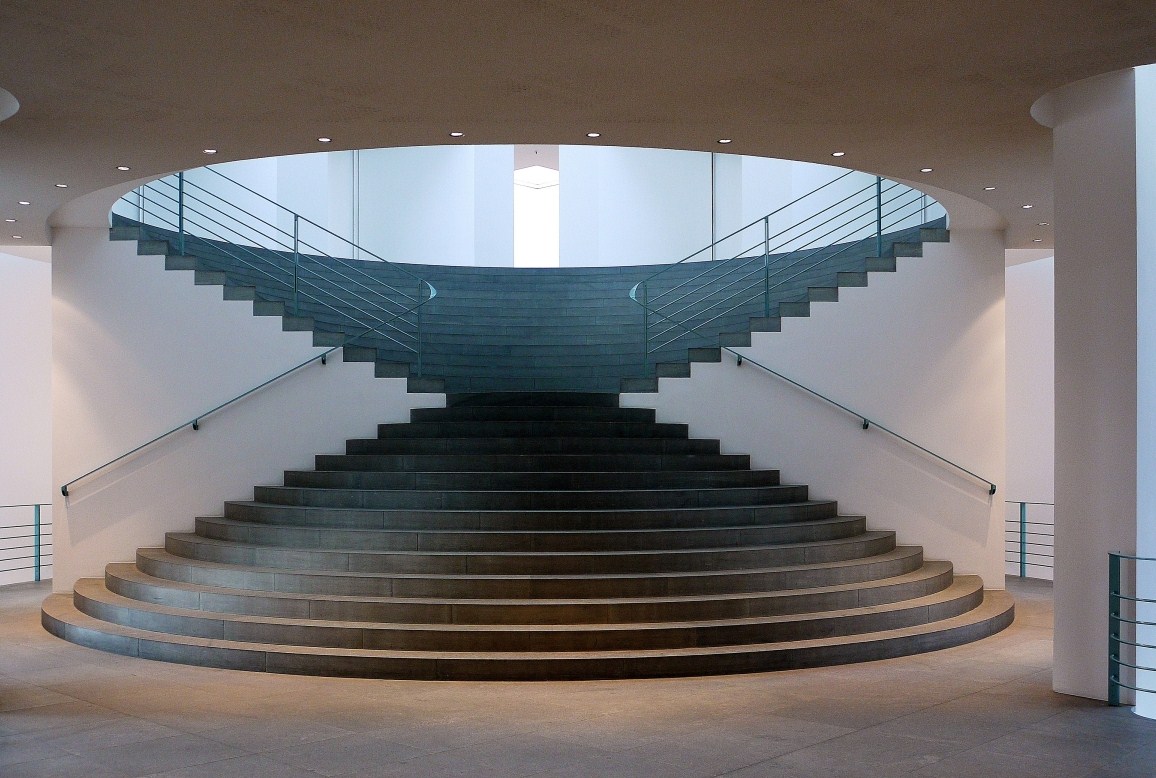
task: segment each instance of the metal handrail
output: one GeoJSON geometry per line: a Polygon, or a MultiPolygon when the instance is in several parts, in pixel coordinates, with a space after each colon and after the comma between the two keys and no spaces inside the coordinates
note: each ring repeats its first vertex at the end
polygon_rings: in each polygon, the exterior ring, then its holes
{"type": "MultiPolygon", "coordinates": [[[[190,428],[194,431],[199,431],[201,420],[263,389],[285,377],[319,360],[322,365],[326,364],[329,355],[371,332],[369,331],[353,336],[347,336],[341,345],[331,347],[239,394],[157,436],[69,481],[61,486],[61,494],[66,498],[70,496],[69,487],[97,473],[186,428],[190,428]]],[[[410,309],[411,312],[430,300],[427,300],[410,309]]],[[[437,291],[431,286],[431,300],[437,291]]]]}
{"type": "Polygon", "coordinates": [[[52,552],[45,553],[44,549],[53,546],[51,542],[47,543],[43,542],[44,529],[52,526],[52,521],[46,522],[42,521],[42,508],[52,503],[37,503],[33,504],[22,504],[0,505],[0,509],[23,508],[33,508],[32,524],[7,525],[4,529],[22,529],[29,528],[33,530],[33,535],[6,536],[0,540],[15,540],[32,539],[32,544],[20,546],[11,546],[1,549],[2,551],[31,549],[33,554],[14,557],[5,557],[0,560],[5,562],[31,560],[32,564],[27,566],[1,569],[0,573],[27,570],[33,570],[33,581],[40,582],[42,575],[42,569],[45,565],[45,559],[52,556],[52,552]]]}
{"type": "Polygon", "coordinates": [[[1126,689],[1138,692],[1156,694],[1156,689],[1150,689],[1127,683],[1123,678],[1121,667],[1156,673],[1156,668],[1139,664],[1135,657],[1131,662],[1124,657],[1122,647],[1152,649],[1156,647],[1125,635],[1122,625],[1143,626],[1156,626],[1156,622],[1147,621],[1125,615],[1123,608],[1124,602],[1149,604],[1156,603],[1156,599],[1126,594],[1123,589],[1123,563],[1127,560],[1136,564],[1156,562],[1156,558],[1133,555],[1120,552],[1109,552],[1109,586],[1108,639],[1108,703],[1113,706],[1121,706],[1121,690],[1126,689]]]}
{"type": "Polygon", "coordinates": [[[989,495],[994,495],[997,490],[996,483],[938,454],[895,431],[875,421],[869,417],[799,382],[728,347],[721,348],[737,357],[737,367],[748,362],[795,387],[859,419],[863,430],[875,428],[915,448],[938,461],[966,474],[987,485],[989,495]]]}

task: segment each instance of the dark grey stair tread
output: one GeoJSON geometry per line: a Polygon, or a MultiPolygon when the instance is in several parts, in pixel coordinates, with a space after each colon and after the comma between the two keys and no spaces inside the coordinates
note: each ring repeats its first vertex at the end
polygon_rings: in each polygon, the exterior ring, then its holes
{"type": "Polygon", "coordinates": [[[323,470],[285,470],[284,483],[285,487],[385,490],[448,490],[452,491],[571,490],[575,491],[668,489],[736,488],[779,485],[779,471],[743,469],[678,471],[652,470],[616,471],[604,470],[570,471],[505,470],[501,471],[387,471],[323,470]]]}
{"type": "Polygon", "coordinates": [[[634,508],[541,510],[421,509],[381,509],[317,507],[268,503],[257,501],[226,501],[225,515],[248,514],[250,519],[271,519],[277,524],[293,519],[302,525],[346,527],[406,529],[436,528],[509,529],[524,528],[541,529],[542,521],[557,529],[577,529],[654,528],[666,526],[701,527],[782,523],[835,516],[838,503],[824,500],[801,500],[796,502],[757,506],[714,506],[699,508],[634,508]]]}
{"type": "Polygon", "coordinates": [[[621,453],[653,453],[680,454],[688,453],[719,454],[719,441],[679,437],[663,438],[629,437],[598,438],[594,437],[571,438],[559,437],[491,438],[484,437],[464,438],[437,437],[433,438],[389,438],[349,439],[346,444],[346,454],[375,453],[621,453]]]}
{"type": "Polygon", "coordinates": [[[378,425],[378,436],[381,440],[402,437],[496,438],[551,437],[615,438],[622,437],[669,438],[687,438],[689,425],[682,424],[625,421],[561,420],[533,421],[501,420],[425,421],[382,424],[378,425]]]}
{"type": "Polygon", "coordinates": [[[556,529],[518,530],[367,529],[265,524],[218,517],[197,517],[196,535],[262,545],[283,545],[321,549],[333,548],[391,550],[403,549],[446,550],[459,547],[488,546],[511,550],[575,550],[611,547],[622,550],[671,549],[694,547],[717,547],[725,540],[732,541],[726,545],[754,544],[752,538],[776,537],[787,543],[787,537],[844,537],[862,532],[863,516],[835,516],[816,520],[756,526],[744,525],[708,527],[667,527],[643,529],[563,530],[556,529]]]}
{"type": "Polygon", "coordinates": [[[106,570],[106,586],[139,601],[159,601],[199,610],[308,618],[328,615],[346,620],[379,621],[388,616],[426,623],[606,623],[624,619],[657,621],[697,614],[744,616],[754,614],[785,614],[889,602],[939,591],[952,581],[952,568],[949,562],[930,560],[914,570],[899,575],[851,583],[795,589],[672,596],[532,599],[449,597],[405,597],[278,592],[231,588],[153,577],[130,563],[111,563],[106,570]]]}
{"type": "Polygon", "coordinates": [[[950,586],[932,594],[896,602],[809,613],[686,621],[588,624],[440,624],[392,622],[384,623],[321,619],[289,619],[281,617],[215,613],[131,600],[108,590],[100,579],[81,579],[75,586],[74,602],[80,611],[114,623],[158,632],[278,644],[290,637],[296,645],[415,650],[462,650],[461,645],[490,645],[489,650],[533,650],[537,651],[610,650],[625,648],[674,648],[700,646],[725,646],[764,642],[773,635],[778,640],[836,636],[921,624],[955,616],[975,606],[983,595],[982,580],[975,576],[957,578],[950,586]]]}
{"type": "Polygon", "coordinates": [[[166,635],[102,622],[78,611],[69,595],[53,594],[43,603],[42,622],[49,632],[78,644],[135,657],[239,669],[338,676],[449,679],[545,679],[647,677],[744,672],[827,665],[892,657],[942,648],[976,640],[1004,629],[1014,617],[1014,604],[1006,592],[986,591],[982,605],[962,615],[913,627],[848,636],[769,644],[680,649],[559,653],[527,652],[408,652],[287,646],[166,635]]]}
{"type": "Polygon", "coordinates": [[[587,597],[676,595],[811,587],[889,577],[918,568],[922,563],[922,548],[906,546],[867,557],[821,563],[782,565],[732,570],[635,573],[557,574],[381,573],[369,573],[261,567],[195,560],[177,556],[163,549],[143,548],[137,550],[137,566],[150,574],[201,583],[226,584],[232,588],[343,594],[460,597],[466,592],[478,598],[542,598],[575,597],[577,592],[587,597]],[[167,576],[157,572],[161,567],[168,569],[167,576]]]}
{"type": "Polygon", "coordinates": [[[254,498],[266,503],[322,507],[401,508],[449,509],[462,508],[495,509],[544,509],[638,507],[713,507],[717,506],[788,503],[806,499],[807,487],[802,485],[781,484],[771,486],[622,489],[554,490],[508,489],[487,491],[470,489],[423,489],[401,490],[375,489],[350,489],[265,485],[254,487],[254,498]]]}
{"type": "Polygon", "coordinates": [[[634,472],[645,470],[686,471],[691,470],[750,469],[750,455],[726,454],[689,454],[685,455],[641,454],[447,454],[352,454],[316,455],[317,470],[452,472],[462,471],[487,472],[491,470],[525,472],[599,472],[611,467],[618,472],[634,472]]]}
{"type": "Polygon", "coordinates": [[[422,574],[547,575],[725,571],[862,558],[894,547],[895,533],[874,531],[841,538],[773,544],[653,549],[573,550],[517,550],[495,551],[471,550],[412,550],[324,549],[261,545],[206,537],[190,533],[166,533],[166,550],[187,558],[292,570],[351,571],[390,574],[409,572],[422,574]]]}

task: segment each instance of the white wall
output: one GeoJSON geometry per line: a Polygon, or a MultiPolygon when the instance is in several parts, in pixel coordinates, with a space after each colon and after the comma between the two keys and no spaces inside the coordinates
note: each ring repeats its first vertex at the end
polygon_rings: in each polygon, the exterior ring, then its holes
{"type": "Polygon", "coordinates": [[[513,146],[448,146],[366,150],[359,153],[358,189],[360,244],[388,261],[453,265],[513,265],[513,146]]]}
{"type": "Polygon", "coordinates": [[[810,318],[784,320],[783,333],[755,334],[752,348],[739,350],[995,482],[1002,490],[991,498],[986,485],[946,467],[877,430],[862,431],[859,420],[814,399],[751,365],[737,366],[729,355],[719,364],[694,364],[690,379],[661,379],[658,394],[624,395],[624,404],[658,408],[661,421],[689,421],[692,435],[722,439],[725,451],[750,453],[755,467],[780,468],[784,482],[808,483],[815,497],[837,499],[843,513],[867,514],[870,527],[896,530],[901,543],[924,545],[928,558],[951,559],[959,572],[980,574],[989,588],[1003,588],[1003,487],[1005,480],[1004,270],[1002,236],[993,230],[953,230],[950,244],[925,244],[925,257],[900,259],[898,273],[872,273],[868,288],[841,289],[837,304],[813,304],[810,318]]]}
{"type": "Polygon", "coordinates": [[[674,262],[711,244],[711,178],[710,154],[668,150],[591,146],[562,146],[559,150],[560,195],[560,263],[561,267],[627,265],[674,262]]]}
{"type": "MultiPolygon", "coordinates": [[[[1002,499],[1034,503],[1054,503],[1055,408],[1054,395],[1054,258],[1047,258],[1008,266],[1006,273],[1007,367],[1007,482],[1002,499]]],[[[1027,505],[1028,532],[1027,539],[1029,544],[1027,558],[1041,565],[1027,565],[1029,577],[1052,579],[1051,560],[1031,555],[1032,551],[1050,555],[1052,539],[1038,535],[1051,535],[1054,524],[1054,506],[1046,504],[1027,505]]],[[[1007,527],[1018,533],[1020,506],[1014,504],[1006,506],[1007,527]]],[[[1018,575],[1019,565],[1009,563],[1007,573],[1018,575]]],[[[1018,534],[1013,539],[1018,545],[1018,534]]]]}
{"type": "MultiPolygon", "coordinates": [[[[51,268],[48,262],[0,252],[0,349],[5,365],[0,371],[0,505],[23,505],[51,502],[53,492],[51,474],[51,268]]],[[[31,524],[33,516],[32,508],[0,508],[0,548],[27,545],[29,540],[6,540],[12,536],[32,534],[29,528],[6,530],[9,526],[31,524]]],[[[31,571],[0,573],[0,585],[31,579],[31,571]]],[[[30,549],[0,552],[4,558],[31,554],[30,549]]],[[[51,521],[51,507],[43,509],[41,521],[46,524],[51,521]]],[[[31,562],[0,562],[0,568],[23,566],[31,562]]],[[[45,577],[52,576],[49,568],[44,570],[45,577]]]]}
{"type": "Polygon", "coordinates": [[[443,395],[409,395],[404,379],[375,379],[370,363],[314,365],[205,420],[199,433],[186,429],[126,461],[73,486],[64,500],[58,486],[219,404],[321,351],[311,346],[311,333],[282,333],[279,317],[253,317],[250,302],[223,300],[220,286],[194,286],[189,272],[164,271],[162,257],[137,257],[134,242],[109,242],[102,228],[66,228],[56,230],[52,264],[53,454],[57,554],[54,589],[68,592],[78,577],[100,575],[106,562],[132,559],[136,547],[161,545],[165,531],[191,531],[195,515],[220,514],[224,499],[251,499],[253,485],[279,483],[283,469],[312,468],[313,454],[341,452],[346,438],[375,436],[377,422],[406,421],[410,407],[445,404],[443,395]]]}

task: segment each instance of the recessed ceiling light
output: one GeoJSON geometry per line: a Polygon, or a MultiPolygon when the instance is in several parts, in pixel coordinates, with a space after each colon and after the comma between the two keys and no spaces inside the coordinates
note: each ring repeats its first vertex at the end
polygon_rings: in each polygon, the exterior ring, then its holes
{"type": "Polygon", "coordinates": [[[844,157],[846,152],[841,151],[831,152],[831,157],[844,157]]]}
{"type": "Polygon", "coordinates": [[[726,138],[724,138],[717,141],[720,144],[728,144],[732,143],[732,139],[726,138]]]}
{"type": "Polygon", "coordinates": [[[68,184],[58,183],[54,185],[57,188],[68,188],[68,184]]]}
{"type": "Polygon", "coordinates": [[[1034,207],[1032,204],[1025,204],[1020,207],[1023,209],[1030,209],[1034,207]]]}
{"type": "Polygon", "coordinates": [[[589,132],[585,135],[589,138],[597,138],[601,136],[601,133],[597,132],[589,132]]]}
{"type": "Polygon", "coordinates": [[[14,239],[21,239],[24,237],[20,235],[12,235],[11,237],[14,239]]]}
{"type": "Polygon", "coordinates": [[[458,131],[454,131],[449,133],[450,137],[458,138],[464,136],[464,132],[458,131]]]}
{"type": "Polygon", "coordinates": [[[928,173],[933,172],[933,168],[921,168],[920,171],[922,173],[928,173]]]}
{"type": "Polygon", "coordinates": [[[1048,222],[1041,222],[1037,224],[1039,225],[1037,226],[1044,226],[1042,227],[1050,226],[1048,222]]]}
{"type": "Polygon", "coordinates": [[[318,136],[317,141],[323,143],[328,143],[332,141],[332,139],[328,137],[324,137],[319,137],[318,136]]]}
{"type": "Polygon", "coordinates": [[[996,186],[985,186],[987,187],[983,187],[984,191],[992,191],[996,190],[996,186]]]}
{"type": "Polygon", "coordinates": [[[11,223],[16,223],[18,219],[8,218],[4,220],[6,221],[4,222],[11,223]]]}
{"type": "Polygon", "coordinates": [[[25,201],[21,200],[22,201],[18,201],[18,204],[23,206],[27,206],[31,204],[29,201],[25,201]]]}
{"type": "Polygon", "coordinates": [[[207,149],[203,149],[203,153],[206,154],[212,155],[217,153],[217,149],[205,148],[207,149]]]}
{"type": "Polygon", "coordinates": [[[116,169],[120,171],[129,171],[131,168],[128,166],[123,165],[119,165],[116,169]]]}

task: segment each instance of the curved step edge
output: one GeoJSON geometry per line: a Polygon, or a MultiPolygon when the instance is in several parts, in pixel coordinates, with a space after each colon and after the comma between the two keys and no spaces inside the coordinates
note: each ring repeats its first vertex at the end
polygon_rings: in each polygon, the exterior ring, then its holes
{"type": "Polygon", "coordinates": [[[42,607],[42,624],[47,631],[72,643],[128,656],[218,668],[310,675],[427,680],[583,680],[731,674],[803,668],[885,659],[953,647],[985,638],[1006,628],[1014,620],[1014,602],[1005,591],[986,591],[982,605],[964,614],[933,624],[839,638],[721,648],[654,651],[619,651],[545,655],[539,653],[461,654],[422,652],[385,652],[368,650],[300,648],[171,636],[164,640],[154,633],[107,624],[77,611],[68,594],[51,594],[42,607]]]}

